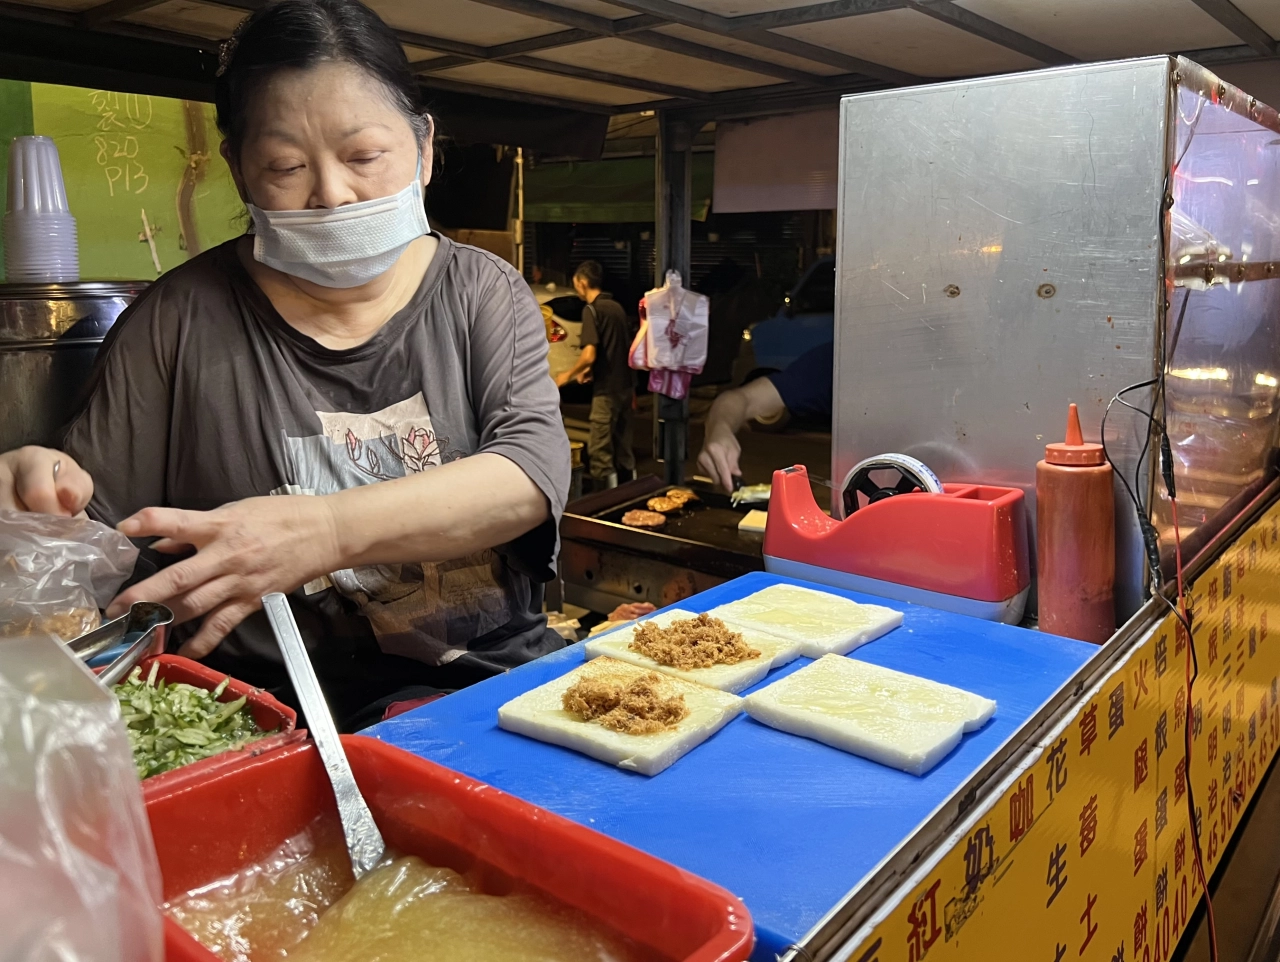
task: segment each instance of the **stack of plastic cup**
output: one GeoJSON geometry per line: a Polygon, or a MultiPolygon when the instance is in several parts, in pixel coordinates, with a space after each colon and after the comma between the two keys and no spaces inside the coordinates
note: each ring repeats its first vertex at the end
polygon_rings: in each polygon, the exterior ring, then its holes
{"type": "Polygon", "coordinates": [[[7,282],[52,283],[79,281],[79,265],[76,222],[69,210],[59,155],[53,139],[42,136],[21,136],[13,139],[9,151],[7,208],[3,220],[4,259],[7,282]]]}

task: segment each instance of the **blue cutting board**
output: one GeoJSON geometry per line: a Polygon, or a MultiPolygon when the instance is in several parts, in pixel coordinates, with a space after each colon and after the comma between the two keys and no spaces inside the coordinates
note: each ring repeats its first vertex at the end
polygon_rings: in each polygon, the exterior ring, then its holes
{"type": "MultiPolygon", "coordinates": [[[[904,612],[904,625],[853,653],[859,659],[963,688],[999,702],[995,717],[924,777],[915,777],[814,742],[774,730],[743,715],[659,775],[650,777],[626,772],[577,753],[499,730],[495,714],[501,704],[576,667],[584,658],[579,644],[383,723],[365,732],[588,826],[720,884],[743,899],[755,921],[758,943],[753,959],[767,960],[801,937],[1022,725],[1095,651],[1095,646],[1041,633],[811,584],[858,601],[885,605],[904,612]]],[[[678,603],[678,607],[699,612],[746,596],[771,584],[796,580],[755,572],[678,603]]],[[[809,663],[801,659],[771,673],[757,689],[809,663]]]]}

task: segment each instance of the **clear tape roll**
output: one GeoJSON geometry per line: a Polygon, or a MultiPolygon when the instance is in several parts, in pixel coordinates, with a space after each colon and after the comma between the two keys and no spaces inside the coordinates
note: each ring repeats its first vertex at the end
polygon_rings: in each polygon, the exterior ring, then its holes
{"type": "Polygon", "coordinates": [[[930,493],[942,493],[943,489],[942,483],[935,473],[922,462],[915,458],[897,453],[887,453],[865,459],[854,466],[846,475],[840,487],[840,499],[841,517],[846,517],[852,513],[847,506],[850,487],[856,478],[862,474],[869,476],[872,471],[883,470],[896,470],[904,478],[908,479],[922,491],[930,493]]]}

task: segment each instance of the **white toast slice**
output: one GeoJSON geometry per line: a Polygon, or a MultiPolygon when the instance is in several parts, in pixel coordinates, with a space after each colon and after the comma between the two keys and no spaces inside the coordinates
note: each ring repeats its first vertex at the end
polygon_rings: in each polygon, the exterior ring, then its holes
{"type": "MultiPolygon", "coordinates": [[[[605,656],[731,693],[737,693],[759,682],[773,668],[789,663],[800,655],[800,643],[746,627],[728,626],[742,634],[745,643],[761,652],[759,657],[734,664],[717,665],[705,668],[683,670],[662,664],[628,648],[634,637],[637,624],[588,640],[584,646],[587,659],[605,656]]],[[[697,618],[696,614],[678,609],[662,613],[644,621],[665,628],[675,621],[697,618]]]]}
{"type": "Polygon", "coordinates": [[[738,627],[755,629],[799,641],[801,655],[816,659],[828,653],[844,654],[880,637],[903,623],[902,612],[878,605],[862,604],[831,593],[788,584],[776,584],[736,601],[712,609],[708,614],[738,627]]]}
{"type": "Polygon", "coordinates": [[[651,671],[607,657],[597,658],[564,675],[519,696],[499,708],[497,721],[503,729],[578,751],[602,761],[646,775],[656,775],[717,731],[743,710],[741,697],[663,674],[661,692],[664,697],[682,694],[690,713],[674,727],[661,732],[637,735],[614,731],[564,710],[562,701],[565,691],[585,677],[625,685],[651,671]]]}
{"type": "Polygon", "coordinates": [[[995,713],[996,702],[961,689],[831,653],[743,700],[748,715],[771,727],[808,738],[917,776],[929,771],[958,745],[963,733],[981,728],[995,713]]]}

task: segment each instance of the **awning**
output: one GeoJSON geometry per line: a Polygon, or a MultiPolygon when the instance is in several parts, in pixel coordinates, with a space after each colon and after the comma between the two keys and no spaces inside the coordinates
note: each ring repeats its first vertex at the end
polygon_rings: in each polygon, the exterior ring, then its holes
{"type": "MultiPolygon", "coordinates": [[[[593,223],[653,222],[655,218],[655,161],[651,156],[590,162],[550,163],[528,168],[525,177],[524,219],[529,222],[593,223]]],[[[714,156],[708,153],[694,153],[692,172],[692,220],[704,221],[712,206],[714,156]]]]}
{"type": "Polygon", "coordinates": [[[839,110],[830,109],[738,122],[721,122],[716,127],[715,176],[715,210],[720,213],[804,210],[832,210],[836,209],[839,151],[839,110]]]}

